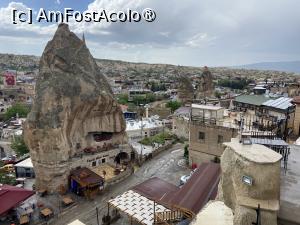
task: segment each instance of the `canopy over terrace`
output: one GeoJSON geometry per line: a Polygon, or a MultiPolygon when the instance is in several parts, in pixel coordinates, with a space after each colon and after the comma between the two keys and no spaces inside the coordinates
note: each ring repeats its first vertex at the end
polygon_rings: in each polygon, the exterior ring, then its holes
{"type": "Polygon", "coordinates": [[[130,190],[113,199],[108,201],[108,204],[116,208],[125,213],[132,219],[142,224],[149,225],[155,224],[154,223],[154,218],[155,213],[158,213],[171,212],[170,210],[163,206],[145,197],[134,191],[130,190]]]}
{"type": "Polygon", "coordinates": [[[153,224],[156,222],[162,222],[179,221],[184,217],[190,219],[194,218],[194,217],[208,201],[214,199],[216,195],[220,174],[220,168],[219,164],[209,163],[204,163],[196,170],[186,184],[179,188],[177,186],[168,183],[158,178],[152,178],[134,187],[129,191],[107,202],[114,207],[124,212],[134,219],[142,224],[153,224]]]}

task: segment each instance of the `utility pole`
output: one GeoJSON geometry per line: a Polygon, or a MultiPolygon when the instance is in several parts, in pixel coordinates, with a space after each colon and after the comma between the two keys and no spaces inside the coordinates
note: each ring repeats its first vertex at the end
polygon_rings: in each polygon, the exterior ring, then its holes
{"type": "Polygon", "coordinates": [[[96,211],[97,221],[97,225],[100,225],[99,222],[98,207],[96,207],[96,211]]]}
{"type": "MultiPolygon", "coordinates": [[[[143,140],[143,113],[141,110],[141,140],[143,140]]],[[[143,151],[143,146],[141,142],[140,145],[141,143],[140,147],[141,145],[140,160],[140,165],[142,163],[143,151]]],[[[140,108],[144,107],[143,106],[143,104],[140,104],[140,108]]]]}

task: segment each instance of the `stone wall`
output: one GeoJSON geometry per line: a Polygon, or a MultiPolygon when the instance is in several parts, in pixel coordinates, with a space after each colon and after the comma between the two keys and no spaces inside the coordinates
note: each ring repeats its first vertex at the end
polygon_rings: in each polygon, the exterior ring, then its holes
{"type": "Polygon", "coordinates": [[[189,138],[189,121],[181,117],[175,117],[174,115],[173,120],[173,127],[172,131],[176,136],[180,138],[184,138],[188,140],[189,138]]]}
{"type": "Polygon", "coordinates": [[[190,131],[189,154],[189,161],[190,165],[193,163],[199,164],[203,162],[207,162],[212,160],[216,157],[220,157],[224,150],[223,142],[228,142],[232,138],[237,136],[237,130],[232,128],[223,127],[219,126],[206,124],[198,122],[190,122],[190,131]],[[206,137],[202,140],[199,139],[199,132],[203,132],[206,137]]]}
{"type": "Polygon", "coordinates": [[[300,126],[300,104],[296,104],[295,114],[294,119],[293,129],[294,135],[299,136],[300,126]]]}

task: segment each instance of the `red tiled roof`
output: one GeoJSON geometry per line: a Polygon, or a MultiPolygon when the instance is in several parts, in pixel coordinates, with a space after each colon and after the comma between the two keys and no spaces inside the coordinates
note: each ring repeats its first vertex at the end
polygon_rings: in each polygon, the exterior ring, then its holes
{"type": "Polygon", "coordinates": [[[7,212],[33,195],[34,195],[35,192],[30,190],[28,190],[21,188],[13,186],[7,185],[3,185],[1,186],[0,187],[0,215],[1,215],[7,212]]]}

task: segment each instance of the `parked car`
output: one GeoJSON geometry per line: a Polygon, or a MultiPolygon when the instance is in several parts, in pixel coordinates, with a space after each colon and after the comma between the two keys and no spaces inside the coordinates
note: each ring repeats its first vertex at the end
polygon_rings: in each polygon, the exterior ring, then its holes
{"type": "Polygon", "coordinates": [[[181,176],[180,181],[180,185],[184,185],[190,177],[190,175],[183,175],[185,176],[181,176]]]}
{"type": "Polygon", "coordinates": [[[187,181],[193,174],[196,170],[198,168],[194,169],[190,172],[190,174],[182,176],[180,179],[180,185],[184,185],[187,181]]]}
{"type": "Polygon", "coordinates": [[[5,165],[8,164],[14,164],[16,160],[16,157],[14,156],[7,156],[9,157],[5,157],[1,159],[1,162],[2,160],[5,165]]]}

